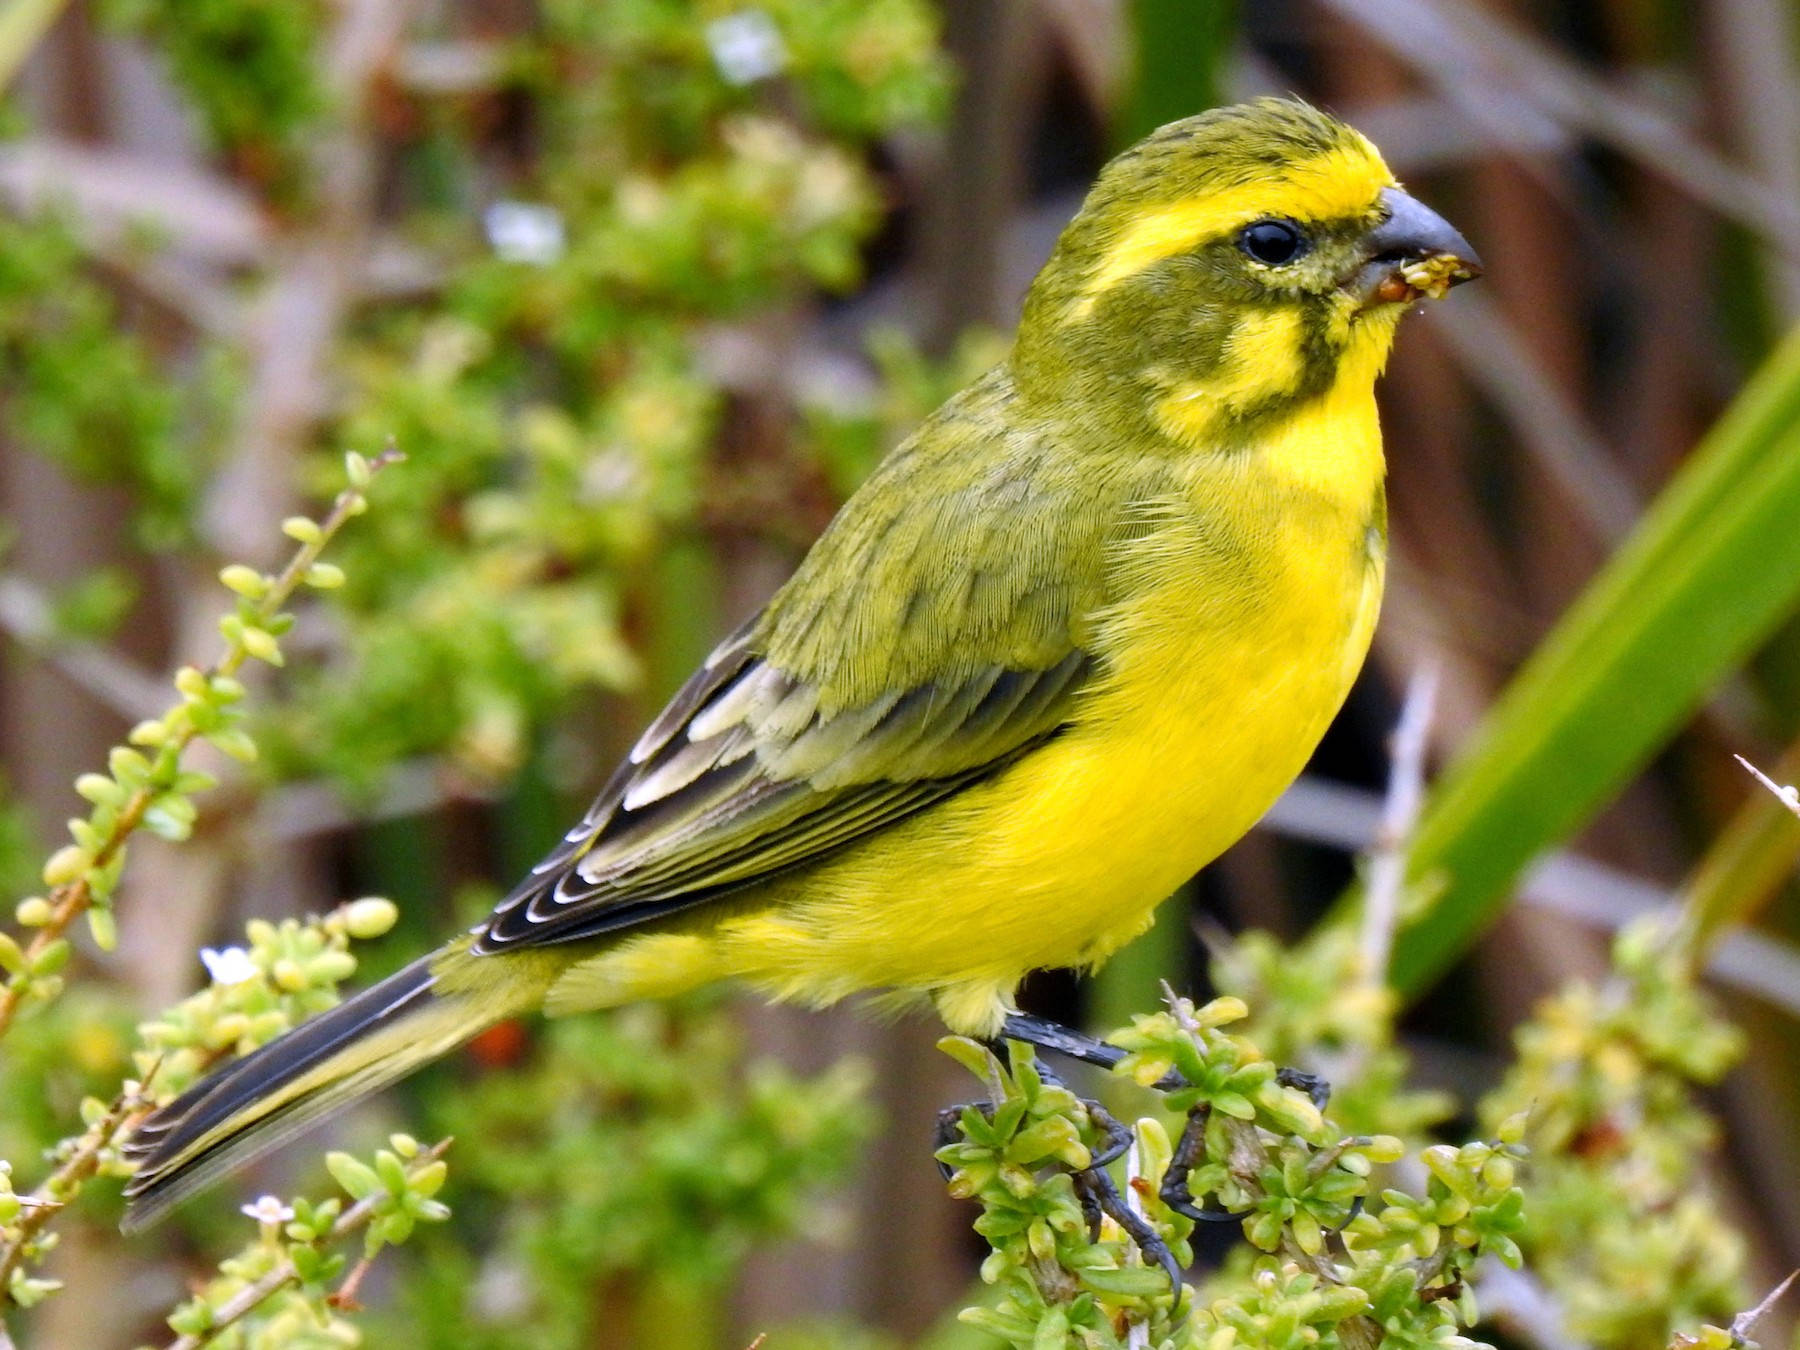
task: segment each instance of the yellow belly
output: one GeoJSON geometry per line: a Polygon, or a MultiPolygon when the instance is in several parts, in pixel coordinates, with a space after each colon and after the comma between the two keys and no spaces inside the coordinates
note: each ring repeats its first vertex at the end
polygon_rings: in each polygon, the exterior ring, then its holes
{"type": "Polygon", "coordinates": [[[567,977],[547,1005],[553,1013],[665,994],[725,976],[744,978],[775,996],[821,1004],[870,987],[928,992],[953,1028],[990,1033],[1018,981],[1032,968],[1095,964],[1149,925],[1155,905],[1247,830],[1299,772],[1340,705],[1366,652],[1382,588],[1380,549],[1362,525],[1314,503],[1291,504],[1279,551],[1266,550],[1247,585],[1242,555],[1220,560],[1233,575],[1209,575],[1196,521],[1169,520],[1141,544],[1129,593],[1101,622],[1098,643],[1105,672],[1083,696],[1073,726],[1004,773],[818,867],[777,882],[736,913],[701,931],[632,938],[567,977]]]}

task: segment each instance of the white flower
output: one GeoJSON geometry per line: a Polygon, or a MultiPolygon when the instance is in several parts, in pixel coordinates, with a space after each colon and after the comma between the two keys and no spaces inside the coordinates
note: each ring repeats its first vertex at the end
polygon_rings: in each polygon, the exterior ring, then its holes
{"type": "Polygon", "coordinates": [[[705,34],[716,66],[725,80],[735,86],[748,85],[778,74],[787,64],[788,54],[779,30],[769,16],[761,9],[752,8],[719,18],[708,25],[705,34]]]}
{"type": "Polygon", "coordinates": [[[563,218],[555,208],[547,205],[509,200],[493,202],[485,211],[483,221],[490,245],[501,260],[545,266],[555,262],[563,255],[566,241],[563,218]]]}
{"type": "Polygon", "coordinates": [[[295,1212],[293,1208],[283,1204],[275,1195],[264,1195],[255,1201],[241,1206],[241,1212],[261,1224],[268,1226],[278,1226],[293,1220],[295,1212]]]}
{"type": "Polygon", "coordinates": [[[242,983],[256,977],[259,972],[248,951],[241,947],[232,946],[221,949],[203,948],[200,952],[200,958],[214,983],[227,986],[242,983]]]}

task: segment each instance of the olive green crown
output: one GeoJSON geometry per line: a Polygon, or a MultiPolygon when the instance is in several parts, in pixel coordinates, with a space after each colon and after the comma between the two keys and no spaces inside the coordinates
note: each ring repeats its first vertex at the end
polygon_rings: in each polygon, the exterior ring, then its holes
{"type": "Polygon", "coordinates": [[[1109,162],[1084,203],[1082,215],[1103,218],[1114,214],[1120,206],[1132,209],[1271,176],[1287,165],[1341,151],[1361,150],[1367,145],[1361,134],[1332,116],[1300,100],[1268,97],[1219,108],[1167,123],[1109,162]]]}
{"type": "Polygon", "coordinates": [[[1267,97],[1213,109],[1162,126],[1108,163],[1062,236],[1028,299],[1026,322],[1031,323],[1033,311],[1062,300],[1080,286],[1096,260],[1104,256],[1121,229],[1159,207],[1207,192],[1278,176],[1287,166],[1331,153],[1365,151],[1368,145],[1359,132],[1315,107],[1295,99],[1267,97]]]}

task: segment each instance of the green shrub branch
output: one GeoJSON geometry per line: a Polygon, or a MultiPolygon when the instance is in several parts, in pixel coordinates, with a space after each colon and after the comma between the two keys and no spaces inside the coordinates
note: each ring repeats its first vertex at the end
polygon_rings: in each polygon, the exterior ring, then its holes
{"type": "Polygon", "coordinates": [[[1400,1161],[1405,1145],[1393,1136],[1348,1134],[1330,1124],[1306,1094],[1279,1081],[1277,1067],[1246,1038],[1222,1029],[1248,1015],[1242,1001],[1226,996],[1199,1007],[1177,998],[1167,1012],[1140,1017],[1111,1039],[1129,1052],[1115,1072],[1154,1092],[1161,1113],[1138,1119],[1122,1188],[1185,1267],[1194,1221],[1164,1202],[1163,1182],[1173,1167],[1200,1202],[1237,1217],[1255,1254],[1243,1279],[1209,1302],[1170,1282],[1118,1225],[1084,1214],[1072,1174],[1088,1166],[1099,1142],[1092,1110],[1067,1089],[1042,1079],[1029,1055],[1016,1050],[1006,1067],[974,1042],[951,1039],[944,1047],[987,1084],[993,1104],[961,1113],[961,1139],[938,1154],[953,1171],[951,1192],[982,1205],[976,1228],[993,1247],[981,1275],[1001,1291],[994,1306],[968,1309],[963,1318],[1020,1350],[1068,1346],[1089,1350],[1208,1350],[1236,1344],[1290,1350],[1316,1346],[1355,1350],[1474,1345],[1460,1333],[1477,1319],[1466,1276],[1484,1253],[1516,1265],[1525,1198],[1517,1183],[1524,1117],[1502,1122],[1493,1140],[1425,1147],[1415,1155],[1423,1180],[1412,1189],[1377,1186],[1378,1169],[1400,1161]],[[1178,1146],[1165,1118],[1192,1125],[1178,1146]],[[1182,1085],[1159,1088],[1173,1072],[1182,1085]]]}
{"type": "Polygon", "coordinates": [[[337,1198],[314,1204],[299,1200],[284,1206],[270,1196],[244,1208],[261,1229],[257,1242],[221,1264],[221,1276],[167,1319],[178,1334],[166,1350],[195,1350],[212,1343],[284,1290],[299,1287],[313,1296],[291,1302],[252,1344],[274,1347],[293,1343],[301,1329],[332,1333],[330,1308],[353,1308],[357,1285],[382,1247],[405,1241],[419,1222],[441,1222],[450,1215],[447,1206],[434,1198],[448,1174],[442,1158],[452,1142],[447,1138],[425,1149],[409,1136],[398,1134],[368,1164],[342,1151],[328,1154],[328,1168],[353,1202],[346,1210],[337,1198]],[[364,1235],[363,1253],[335,1293],[324,1292],[346,1270],[347,1258],[332,1249],[359,1231],[364,1235]]]}
{"type": "Polygon", "coordinates": [[[88,817],[70,820],[71,842],[53,854],[42,870],[50,895],[28,897],[17,905],[14,917],[33,934],[25,945],[0,932],[0,968],[8,977],[0,990],[0,1038],[7,1033],[24,1003],[55,998],[62,988],[61,971],[71,952],[66,930],[85,913],[95,942],[109,951],[117,940],[110,903],[125,862],[128,839],[141,827],[169,840],[186,839],[198,814],[192,796],[217,784],[210,774],[182,767],[184,751],[200,738],[243,763],[255,759],[256,746],[241,726],[244,688],[235,675],[249,659],[282,664],[279,637],[293,622],[282,608],[302,585],[325,590],[342,584],[343,573],[319,558],[342,524],[367,509],[366,490],[375,473],[403,456],[391,449],[371,460],[353,453],[345,458],[350,482],[321,521],[293,516],[283,530],[300,545],[280,572],[270,577],[238,563],[225,567],[220,579],[239,596],[235,609],[219,621],[226,648],[207,670],[184,666],[174,679],[182,700],[161,717],[141,722],[109,756],[108,774],[86,773],[76,781],[77,791],[93,805],[88,817]]]}
{"type": "MultiPolygon", "coordinates": [[[[241,725],[243,688],[234,677],[248,659],[281,664],[280,636],[292,622],[283,608],[299,588],[334,589],[344,576],[320,556],[342,525],[367,509],[366,491],[376,473],[401,456],[391,450],[370,461],[354,453],[346,457],[347,485],[321,520],[295,516],[283,528],[299,545],[284,567],[271,576],[241,565],[226,566],[220,578],[238,597],[236,607],[219,621],[226,648],[209,669],[183,668],[174,679],[182,699],[160,718],[140,723],[109,757],[109,774],[83,774],[75,786],[92,805],[90,816],[70,822],[72,840],[43,867],[50,894],[20,901],[17,918],[35,933],[27,945],[0,933],[0,966],[9,976],[0,992],[0,1036],[9,1030],[22,1006],[52,1002],[62,992],[62,968],[71,953],[70,926],[85,913],[97,943],[110,948],[115,938],[110,902],[126,859],[127,840],[141,827],[173,842],[188,838],[197,813],[191,796],[213,785],[211,776],[183,767],[183,754],[197,738],[244,762],[254,758],[257,748],[241,725]]],[[[54,1247],[53,1222],[95,1175],[128,1172],[115,1147],[136,1116],[178,1092],[226,1055],[246,1052],[336,1001],[338,985],[357,968],[348,942],[385,932],[397,918],[391,902],[368,897],[306,922],[251,923],[248,949],[232,949],[234,968],[215,970],[206,988],[141,1027],[136,1077],[126,1081],[110,1103],[91,1096],[82,1102],[83,1130],[54,1145],[49,1176],[27,1195],[14,1191],[9,1163],[0,1162],[0,1309],[31,1307],[60,1286],[30,1272],[54,1247]]]]}

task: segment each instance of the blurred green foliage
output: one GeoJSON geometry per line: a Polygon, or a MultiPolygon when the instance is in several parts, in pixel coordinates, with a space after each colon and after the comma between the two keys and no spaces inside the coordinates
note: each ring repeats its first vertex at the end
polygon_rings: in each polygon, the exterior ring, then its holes
{"type": "Polygon", "coordinates": [[[194,497],[213,454],[232,386],[221,360],[209,353],[178,381],[169,379],[151,344],[127,322],[126,306],[93,270],[64,210],[49,210],[29,217],[0,212],[0,378],[7,390],[0,421],[9,440],[53,460],[86,481],[124,488],[140,539],[160,548],[191,540],[194,497]]]}
{"type": "Polygon", "coordinates": [[[1718,1153],[1718,1126],[1695,1094],[1718,1081],[1743,1053],[1743,1037],[1693,983],[1686,931],[1657,916],[1626,931],[1615,943],[1612,978],[1597,986],[1579,980],[1547,1000],[1515,1035],[1516,1063],[1480,1106],[1484,1121],[1528,1110],[1533,1211],[1521,1241],[1538,1276],[1561,1303],[1569,1332],[1599,1350],[1665,1344],[1700,1321],[1728,1322],[1746,1303],[1744,1240],[1720,1212],[1719,1199],[1707,1186],[1707,1162],[1718,1153]]]}
{"type": "Polygon", "coordinates": [[[0,771],[0,894],[11,896],[23,894],[35,885],[42,851],[28,813],[22,802],[15,800],[4,773],[0,771]]]}
{"type": "Polygon", "coordinates": [[[851,1238],[823,1203],[821,1183],[847,1170],[873,1121],[863,1100],[866,1072],[849,1060],[812,1079],[799,1079],[771,1062],[748,1058],[743,1037],[709,1000],[630,1008],[619,1014],[550,1024],[529,1059],[469,1082],[439,1083],[426,1113],[433,1129],[458,1138],[456,1201],[471,1229],[429,1235],[421,1242],[395,1318],[376,1337],[447,1350],[571,1350],[591,1344],[603,1324],[633,1327],[632,1344],[710,1345],[709,1321],[740,1262],[754,1245],[776,1233],[851,1238]]]}
{"type": "MultiPolygon", "coordinates": [[[[504,779],[520,766],[535,728],[572,693],[636,685],[644,676],[624,627],[633,592],[661,552],[705,515],[714,485],[708,463],[734,396],[704,359],[703,340],[723,324],[766,325],[819,290],[841,290],[859,278],[859,247],[876,222],[879,194],[855,144],[936,112],[947,90],[932,19],[916,0],[871,5],[791,5],[751,11],[662,3],[547,6],[540,31],[508,46],[507,69],[542,110],[541,143],[530,165],[486,211],[486,238],[467,209],[483,167],[457,141],[448,109],[420,119],[419,146],[432,160],[410,228],[429,239],[445,282],[415,303],[401,301],[371,315],[340,353],[348,394],[335,430],[345,442],[372,450],[393,437],[415,461],[394,505],[345,554],[350,575],[338,659],[308,682],[267,742],[281,772],[329,770],[366,783],[396,757],[447,750],[479,777],[504,779]],[[726,80],[708,26],[746,13],[773,23],[769,61],[792,111],[780,113],[762,83],[726,80]]],[[[832,415],[808,409],[814,427],[832,415]]]]}
{"type": "Polygon", "coordinates": [[[116,27],[145,36],[164,62],[168,75],[184,96],[205,141],[276,204],[288,205],[305,189],[305,139],[329,104],[319,49],[330,10],[318,0],[273,4],[244,0],[184,0],[179,6],[152,0],[103,0],[100,13],[116,27]]]}

